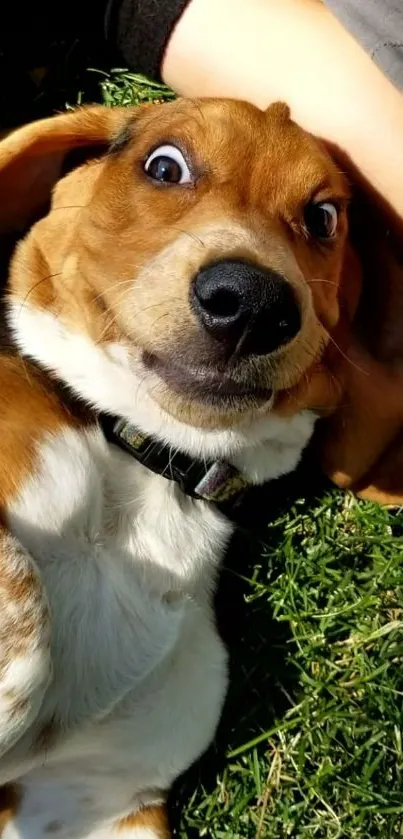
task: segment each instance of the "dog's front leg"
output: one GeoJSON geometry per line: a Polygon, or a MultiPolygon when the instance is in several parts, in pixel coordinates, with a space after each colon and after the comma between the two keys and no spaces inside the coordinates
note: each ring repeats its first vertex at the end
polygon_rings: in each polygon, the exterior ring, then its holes
{"type": "Polygon", "coordinates": [[[38,571],[33,560],[4,528],[0,527],[0,757],[15,744],[36,717],[51,676],[50,635],[50,618],[45,594],[38,571]]]}

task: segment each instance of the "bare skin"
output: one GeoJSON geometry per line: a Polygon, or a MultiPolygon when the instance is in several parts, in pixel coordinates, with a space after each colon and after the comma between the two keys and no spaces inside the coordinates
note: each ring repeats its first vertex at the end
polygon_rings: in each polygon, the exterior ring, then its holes
{"type": "MultiPolygon", "coordinates": [[[[363,187],[365,200],[360,209],[362,245],[367,267],[376,278],[372,285],[378,295],[370,306],[372,343],[370,353],[351,335],[344,354],[340,353],[336,380],[348,383],[348,392],[359,395],[364,407],[374,403],[371,387],[378,383],[378,396],[386,387],[389,395],[387,421],[401,428],[401,379],[394,374],[394,365],[402,358],[401,335],[402,311],[400,287],[403,231],[403,96],[320,0],[191,0],[173,32],[165,54],[162,70],[164,80],[182,95],[190,97],[213,95],[247,99],[262,108],[281,99],[290,105],[293,118],[309,131],[325,141],[352,182],[363,187]],[[375,210],[371,229],[367,224],[370,204],[375,210]],[[388,344],[387,356],[383,347],[385,336],[388,344]],[[387,235],[394,228],[397,237],[387,235]]],[[[342,486],[351,485],[357,477],[349,453],[362,438],[362,418],[352,404],[347,416],[334,415],[334,424],[326,425],[324,465],[329,476],[342,486]],[[334,432],[343,428],[337,440],[334,432]]],[[[388,476],[391,492],[384,491],[385,500],[395,499],[401,492],[401,470],[399,464],[397,484],[392,486],[390,466],[388,476]]],[[[382,489],[385,477],[375,471],[373,484],[382,489]]],[[[361,486],[370,498],[371,487],[361,486]]]]}
{"type": "Polygon", "coordinates": [[[285,100],[291,106],[293,117],[307,129],[335,146],[399,219],[403,221],[403,96],[384,75],[320,0],[191,0],[173,32],[165,54],[162,71],[164,80],[182,95],[193,97],[212,95],[242,98],[264,107],[277,100],[285,100]]]}

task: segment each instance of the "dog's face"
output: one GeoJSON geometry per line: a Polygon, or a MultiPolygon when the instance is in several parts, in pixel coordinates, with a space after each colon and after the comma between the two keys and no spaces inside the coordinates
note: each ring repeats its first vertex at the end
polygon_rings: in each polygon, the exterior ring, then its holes
{"type": "MultiPolygon", "coordinates": [[[[288,108],[280,103],[263,112],[243,102],[199,100],[109,114],[104,138],[89,130],[88,142],[110,142],[109,151],[58,180],[49,214],[36,224],[16,254],[10,286],[14,302],[57,319],[58,324],[119,360],[133,374],[133,391],[124,397],[136,401],[136,386],[157,409],[178,422],[205,429],[228,429],[275,410],[279,394],[297,385],[321,354],[340,315],[340,285],[347,232],[346,207],[348,196],[346,181],[321,145],[291,121],[288,108]]],[[[81,139],[70,144],[85,146],[85,133],[76,114],[70,116],[70,137],[79,126],[81,139]]],[[[57,141],[57,169],[70,143],[57,141]]],[[[59,371],[55,357],[50,346],[48,364],[59,371]]]]}

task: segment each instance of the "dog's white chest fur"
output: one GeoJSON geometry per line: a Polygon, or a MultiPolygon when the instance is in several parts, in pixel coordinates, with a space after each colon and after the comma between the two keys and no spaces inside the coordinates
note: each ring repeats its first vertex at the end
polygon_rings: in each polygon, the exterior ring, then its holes
{"type": "MultiPolygon", "coordinates": [[[[24,794],[17,818],[7,826],[3,839],[43,839],[56,822],[58,839],[112,839],[116,821],[143,804],[158,801],[178,776],[206,749],[214,734],[224,700],[227,678],[226,652],[215,628],[212,601],[217,568],[233,528],[214,507],[187,497],[175,485],[143,468],[125,453],[107,443],[100,429],[67,429],[41,443],[40,461],[8,511],[10,529],[36,561],[50,606],[52,673],[47,650],[36,675],[40,700],[28,728],[0,760],[0,783],[21,777],[24,794]]],[[[173,421],[152,399],[143,376],[132,366],[124,348],[111,346],[102,349],[83,336],[69,331],[51,315],[31,311],[25,306],[11,311],[11,319],[20,348],[50,369],[98,409],[115,412],[137,424],[142,431],[197,458],[227,459],[256,484],[294,470],[314,427],[314,416],[306,411],[287,420],[262,414],[254,423],[237,428],[205,431],[173,421]]],[[[0,680],[0,717],[5,715],[10,694],[3,695],[0,680]]],[[[32,679],[32,670],[23,659],[15,671],[32,679]]],[[[130,833],[130,838],[146,839],[141,832],[130,833]]],[[[25,694],[33,696],[32,684],[25,686],[25,694]]]]}
{"type": "Polygon", "coordinates": [[[226,655],[215,629],[210,600],[218,562],[232,527],[213,508],[183,496],[175,485],[149,472],[124,453],[106,443],[100,431],[79,432],[69,430],[43,445],[40,467],[10,511],[10,527],[37,561],[49,600],[52,618],[53,675],[46,693],[38,720],[2,763],[1,782],[32,768],[25,781],[33,801],[48,799],[44,811],[49,823],[58,795],[71,812],[79,810],[74,789],[93,795],[99,819],[111,818],[159,790],[167,790],[175,777],[206,748],[216,726],[226,688],[226,655]],[[43,753],[32,758],[32,744],[42,729],[56,724],[56,741],[43,753]],[[100,764],[108,770],[100,780],[100,764]],[[108,796],[102,789],[108,783],[108,796]]]}

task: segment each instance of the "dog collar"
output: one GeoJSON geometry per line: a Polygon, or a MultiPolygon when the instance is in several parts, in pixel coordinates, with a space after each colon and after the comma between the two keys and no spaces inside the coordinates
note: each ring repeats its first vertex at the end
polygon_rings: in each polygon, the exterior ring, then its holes
{"type": "Polygon", "coordinates": [[[244,495],[249,486],[247,479],[234,467],[223,461],[201,462],[174,450],[171,446],[165,445],[154,438],[145,434],[130,422],[120,418],[102,415],[101,424],[106,439],[127,452],[141,464],[155,473],[177,484],[187,496],[224,506],[237,504],[244,495]]]}

